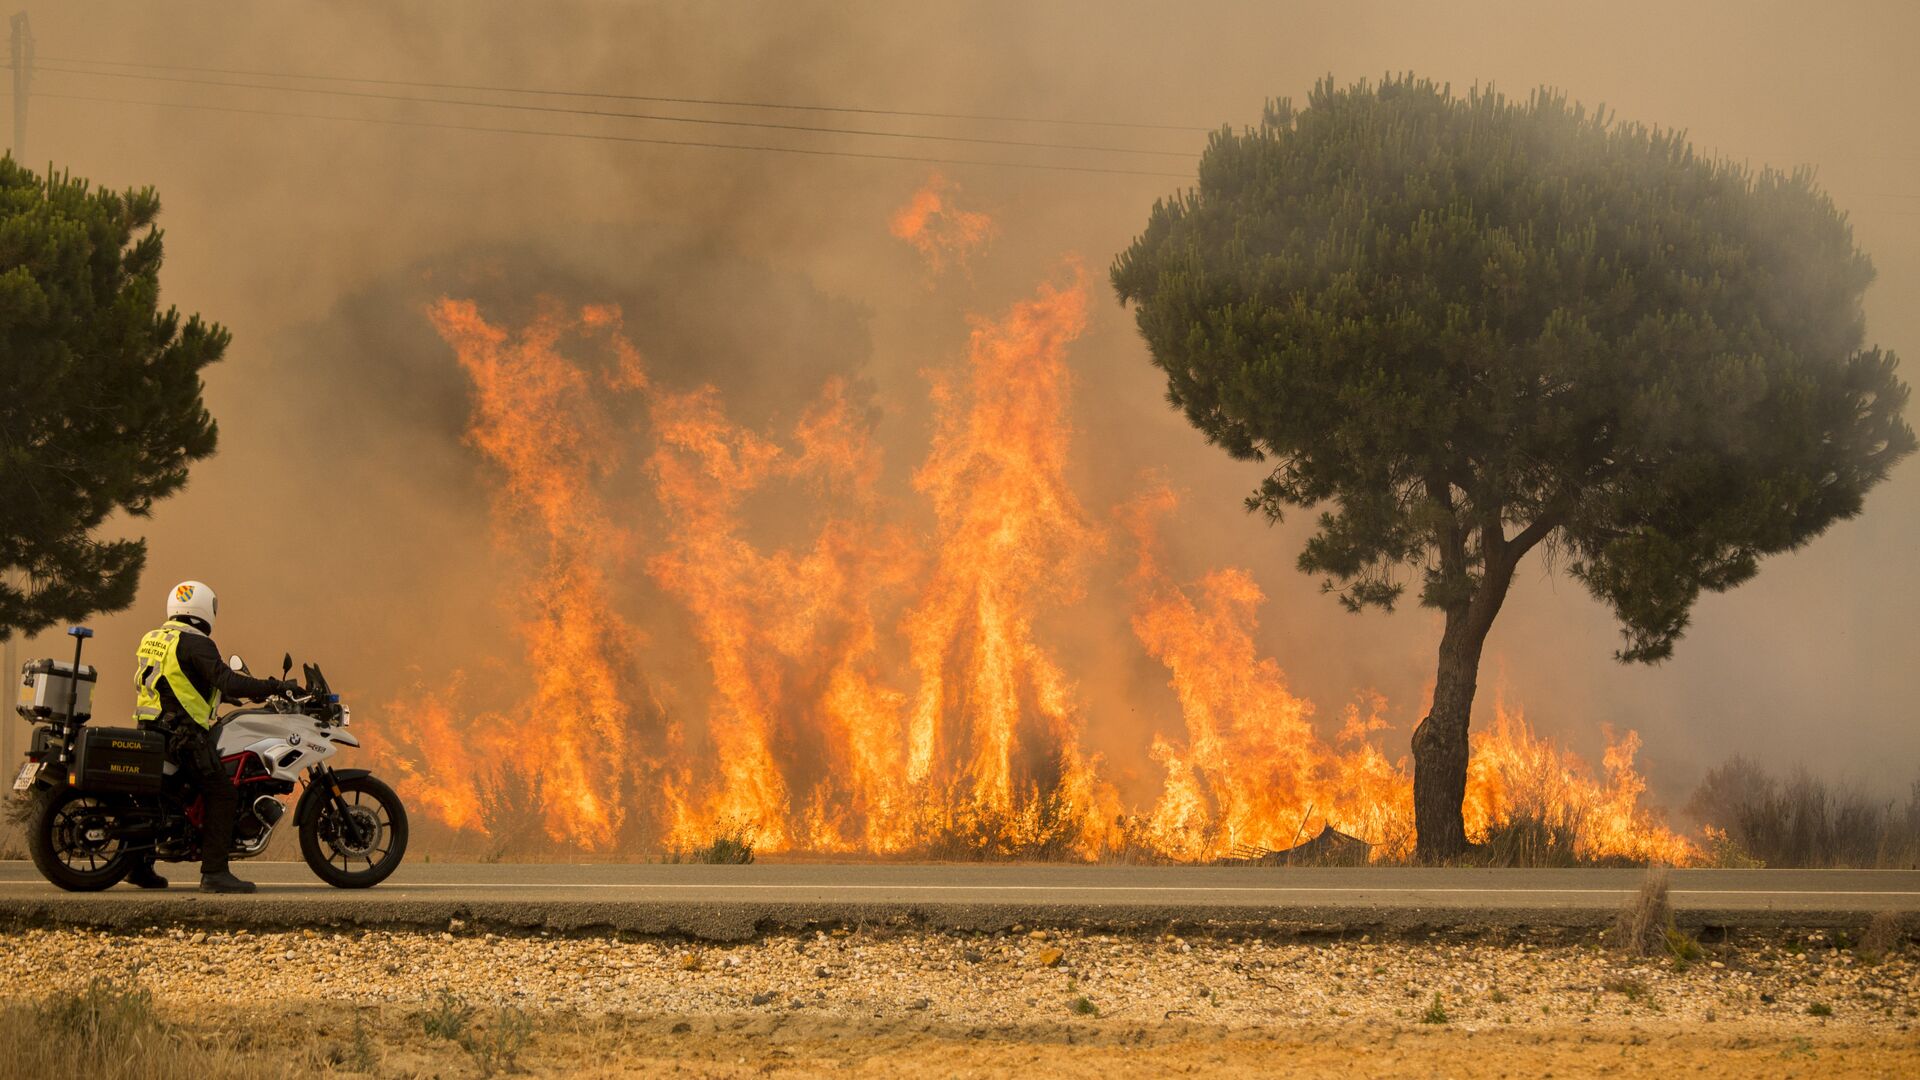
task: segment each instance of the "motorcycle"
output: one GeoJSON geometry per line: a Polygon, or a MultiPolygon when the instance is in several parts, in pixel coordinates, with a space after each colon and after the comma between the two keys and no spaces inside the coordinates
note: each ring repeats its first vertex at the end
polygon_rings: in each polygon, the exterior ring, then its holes
{"type": "MultiPolygon", "coordinates": [[[[72,665],[46,659],[28,663],[20,715],[36,725],[30,750],[12,788],[31,803],[27,819],[28,848],[35,867],[53,884],[69,891],[101,891],[121,881],[141,857],[172,862],[199,862],[205,800],[166,753],[166,735],[150,728],[104,728],[89,726],[93,670],[80,664],[80,646],[92,633],[78,626],[69,631],[77,640],[72,665]]],[[[304,688],[217,716],[213,729],[219,755],[240,795],[230,857],[243,860],[263,853],[288,810],[284,798],[303,787],[292,813],[304,862],[322,881],[339,888],[368,888],[385,880],[401,863],[408,841],[407,812],[393,789],[363,769],[335,769],[327,763],[341,748],[361,746],[349,729],[351,715],[316,664],[303,664],[304,688]]],[[[248,672],[237,654],[228,662],[235,671],[248,672]]],[[[283,662],[282,678],[293,668],[290,654],[283,662]]]]}

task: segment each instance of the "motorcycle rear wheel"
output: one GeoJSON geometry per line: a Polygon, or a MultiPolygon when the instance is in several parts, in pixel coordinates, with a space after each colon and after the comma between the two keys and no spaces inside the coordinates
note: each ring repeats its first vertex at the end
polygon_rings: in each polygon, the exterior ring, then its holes
{"type": "Polygon", "coordinates": [[[340,813],[330,798],[322,801],[298,830],[302,855],[310,869],[325,882],[338,888],[368,888],[385,880],[400,865],[408,842],[408,823],[405,809],[396,793],[387,784],[371,776],[356,776],[337,781],[352,824],[344,829],[340,813]]]}
{"type": "Polygon", "coordinates": [[[89,816],[107,810],[102,797],[63,786],[36,792],[27,825],[28,852],[36,868],[47,880],[66,891],[87,892],[104,890],[121,881],[132,868],[132,860],[121,841],[87,835],[97,827],[89,824],[89,816]]]}

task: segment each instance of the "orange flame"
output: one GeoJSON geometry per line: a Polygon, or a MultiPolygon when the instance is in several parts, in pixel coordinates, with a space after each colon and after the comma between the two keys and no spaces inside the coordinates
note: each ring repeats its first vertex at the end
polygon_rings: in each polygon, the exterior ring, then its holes
{"type": "MultiPolygon", "coordinates": [[[[1173,490],[1157,482],[1115,512],[1131,543],[1130,624],[1144,653],[1164,666],[1179,729],[1158,734],[1137,755],[1157,767],[1158,791],[1129,805],[1085,739],[1088,721],[1068,660],[1048,641],[1047,620],[1085,606],[1089,579],[1113,571],[1104,528],[1088,516],[1068,479],[1074,451],[1068,351],[1088,325],[1086,274],[1072,263],[1065,283],[1045,284],[997,318],[974,318],[965,366],[930,376],[935,421],[930,452],[911,478],[930,525],[888,495],[873,422],[847,383],[830,382],[784,438],[736,426],[713,387],[681,391],[652,386],[614,308],[547,305],[517,334],[485,321],[472,303],[443,299],[430,316],[474,386],[469,441],[490,468],[497,547],[531,690],[517,709],[456,722],[459,688],[414,706],[410,728],[383,746],[411,799],[452,829],[491,830],[507,805],[501,762],[538,781],[537,812],[547,836],[590,851],[692,845],[743,832],[762,850],[977,853],[1094,858],[1124,846],[1169,859],[1202,860],[1293,845],[1330,826],[1367,841],[1375,858],[1404,858],[1413,844],[1409,764],[1382,749],[1389,703],[1367,691],[1342,710],[1332,741],[1257,638],[1264,595],[1247,570],[1221,567],[1183,584],[1169,573],[1157,524],[1178,508],[1173,490]],[[650,586],[679,613],[705,670],[672,670],[663,698],[688,704],[685,723],[669,724],[638,664],[649,642],[624,613],[623,591],[650,586]],[[614,502],[609,480],[641,460],[655,514],[614,502]],[[621,401],[641,405],[646,435],[616,420],[621,401]],[[765,524],[763,506],[779,507],[779,526],[765,524]]],[[[1602,780],[1501,705],[1493,728],[1473,736],[1467,811],[1469,835],[1483,840],[1520,821],[1544,821],[1589,856],[1684,863],[1698,854],[1643,809],[1634,733],[1611,743],[1602,780]]],[[[893,221],[935,263],[976,249],[992,222],[951,208],[938,176],[893,221]]]]}
{"type": "Polygon", "coordinates": [[[996,234],[996,226],[988,214],[960,209],[953,199],[959,188],[936,171],[907,203],[894,212],[889,223],[892,236],[910,243],[926,260],[931,271],[938,275],[950,264],[965,269],[970,259],[987,245],[996,234]]]}
{"type": "Polygon", "coordinates": [[[1245,847],[1281,850],[1316,835],[1326,824],[1398,855],[1411,838],[1411,790],[1403,772],[1366,740],[1383,725],[1384,700],[1371,694],[1348,709],[1339,742],[1350,748],[1340,753],[1322,741],[1311,724],[1313,705],[1294,696],[1274,659],[1260,656],[1253,638],[1263,594],[1247,572],[1234,568],[1212,571],[1191,588],[1173,585],[1158,567],[1161,553],[1155,523],[1178,506],[1173,491],[1161,484],[1121,508],[1119,516],[1136,541],[1139,562],[1130,581],[1135,604],[1132,626],[1148,653],[1167,666],[1188,732],[1184,747],[1159,737],[1152,756],[1168,770],[1166,786],[1146,821],[1154,848],[1183,859],[1215,858],[1245,847]]]}
{"type": "Polygon", "coordinates": [[[668,523],[668,549],[649,560],[648,571],[691,611],[710,666],[715,695],[707,720],[719,776],[716,789],[698,811],[678,822],[676,840],[690,843],[718,828],[744,828],[771,849],[802,843],[834,851],[854,844],[839,832],[847,811],[864,821],[864,844],[883,847],[900,806],[899,738],[886,728],[901,696],[877,685],[871,671],[877,633],[872,601],[904,586],[914,561],[905,531],[873,521],[880,458],[836,381],[801,421],[795,434],[802,451],[795,456],[725,422],[713,391],[658,397],[652,410],[659,447],[649,464],[668,523]],[[852,514],[826,520],[806,552],[761,552],[742,537],[736,510],[746,496],[776,477],[800,481],[819,495],[840,495],[852,514]],[[797,792],[808,800],[806,827],[795,826],[796,793],[778,752],[801,745],[829,763],[816,790],[797,792]],[[810,701],[788,688],[796,685],[820,688],[810,701]]]}
{"type": "Polygon", "coordinates": [[[1481,841],[1494,827],[1525,818],[1566,835],[1575,854],[1587,858],[1616,857],[1636,862],[1684,865],[1699,859],[1698,846],[1662,825],[1639,802],[1646,784],[1632,766],[1641,739],[1631,730],[1618,739],[1608,730],[1604,757],[1605,781],[1596,779],[1584,761],[1535,734],[1520,710],[1497,701],[1494,728],[1473,735],[1465,813],[1469,838],[1481,841]]]}
{"type": "Polygon", "coordinates": [[[957,804],[962,829],[994,824],[1016,846],[1028,845],[1062,819],[1078,824],[1071,846],[1089,852],[1100,843],[1100,823],[1114,800],[1079,747],[1082,723],[1069,681],[1052,655],[1035,639],[1033,620],[1043,607],[1074,602],[1087,559],[1103,542],[1065,481],[1071,430],[1067,422],[1066,348],[1085,328],[1087,299],[1084,272],[1075,264],[1070,286],[1045,286],[998,322],[975,320],[965,381],[937,379],[932,390],[938,417],[931,455],[914,477],[915,487],[930,498],[936,517],[935,561],[920,600],[902,623],[918,683],[908,733],[907,776],[911,785],[935,785],[957,804]]]}
{"type": "Polygon", "coordinates": [[[459,698],[458,677],[447,698],[424,692],[405,702],[390,703],[387,713],[405,718],[404,725],[376,726],[360,735],[367,750],[390,764],[400,774],[395,789],[412,804],[424,806],[432,817],[456,829],[480,830],[484,828],[479,780],[485,760],[474,739],[461,731],[448,700],[459,698]]]}
{"type": "MultiPolygon", "coordinates": [[[[518,758],[543,783],[547,833],[588,850],[611,848],[628,822],[624,790],[641,783],[648,758],[637,728],[648,718],[648,694],[633,668],[643,640],[611,602],[613,574],[635,537],[612,520],[596,486],[619,467],[621,442],[601,401],[604,393],[643,389],[647,383],[637,351],[619,333],[618,310],[591,306],[572,313],[550,304],[517,336],[485,321],[471,302],[443,300],[428,312],[437,331],[452,348],[475,388],[469,441],[495,469],[496,544],[508,555],[508,592],[536,689],[519,710],[536,737],[514,753],[497,736],[486,740],[490,762],[518,758]],[[562,340],[577,335],[605,336],[615,359],[599,379],[560,355],[562,340]]],[[[435,782],[410,784],[411,792],[456,828],[477,822],[489,771],[464,746],[474,739],[449,729],[444,702],[430,700],[420,707],[423,722],[407,741],[416,775],[424,766],[435,782]]]]}

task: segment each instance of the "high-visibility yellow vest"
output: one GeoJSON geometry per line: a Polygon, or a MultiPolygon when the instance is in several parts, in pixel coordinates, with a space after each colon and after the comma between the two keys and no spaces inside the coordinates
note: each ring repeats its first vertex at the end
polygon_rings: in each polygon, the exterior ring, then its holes
{"type": "Polygon", "coordinates": [[[193,685],[178,660],[177,647],[182,634],[199,634],[197,629],[184,623],[172,621],[145,635],[136,650],[136,694],[134,716],[135,722],[156,720],[162,713],[162,701],[159,691],[160,682],[164,679],[182,709],[202,727],[211,727],[220,696],[217,687],[209,697],[204,697],[193,685]]]}

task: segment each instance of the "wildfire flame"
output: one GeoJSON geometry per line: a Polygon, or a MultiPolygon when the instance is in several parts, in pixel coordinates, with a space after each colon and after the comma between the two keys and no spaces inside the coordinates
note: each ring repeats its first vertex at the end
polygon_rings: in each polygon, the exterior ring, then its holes
{"type": "Polygon", "coordinates": [[[1187,860],[1217,857],[1241,847],[1284,849],[1315,835],[1327,824],[1397,855],[1411,844],[1411,778],[1368,740],[1384,726],[1385,700],[1372,693],[1348,707],[1336,746],[1325,744],[1312,725],[1313,705],[1293,695],[1277,662],[1260,655],[1253,637],[1264,594],[1246,571],[1236,568],[1214,570],[1192,587],[1177,587],[1164,574],[1155,522],[1174,511],[1178,501],[1170,488],[1159,484],[1121,509],[1119,517],[1134,537],[1139,560],[1129,583],[1134,597],[1133,629],[1149,654],[1166,666],[1186,724],[1185,745],[1157,738],[1151,756],[1167,770],[1166,787],[1147,820],[1152,847],[1187,860]]]}
{"type": "Polygon", "coordinates": [[[933,173],[907,203],[894,212],[889,223],[891,235],[913,246],[925,259],[931,272],[937,275],[951,265],[964,269],[972,257],[987,245],[997,232],[991,217],[985,213],[961,209],[954,201],[959,188],[939,173],[933,173]]]}
{"type": "MultiPolygon", "coordinates": [[[[447,828],[498,834],[509,811],[535,815],[545,836],[586,851],[684,847],[743,832],[762,850],[1097,858],[1120,851],[1186,861],[1289,848],[1329,826],[1367,841],[1375,858],[1404,858],[1413,842],[1409,764],[1382,749],[1389,703],[1367,690],[1343,709],[1331,742],[1256,637],[1264,595],[1248,571],[1221,567],[1185,583],[1170,574],[1157,526],[1179,503],[1165,482],[1154,482],[1112,514],[1133,568],[1118,568],[1108,524],[1086,512],[1068,479],[1074,452],[1068,351],[1088,322],[1085,272],[1076,264],[994,318],[974,317],[965,365],[930,375],[935,431],[908,493],[891,496],[870,413],[845,382],[831,381],[783,437],[735,425],[716,389],[674,390],[651,383],[613,308],[549,305],[517,332],[489,323],[471,302],[443,299],[429,315],[474,386],[469,441],[488,468],[504,585],[531,689],[511,713],[460,710],[461,690],[409,703],[410,727],[379,748],[399,769],[404,792],[447,828]],[[1160,773],[1157,794],[1124,800],[1105,762],[1086,748],[1089,717],[1066,658],[1047,640],[1046,621],[1085,603],[1090,578],[1124,577],[1137,644],[1164,667],[1179,717],[1139,751],[1160,773]],[[706,670],[642,675],[650,644],[619,599],[638,580],[678,609],[706,670]],[[650,484],[651,514],[608,492],[636,460],[650,484]],[[748,527],[766,500],[786,508],[787,528],[748,527]],[[633,402],[644,424],[616,420],[617,402],[633,402]],[[688,703],[671,724],[661,699],[688,703]]],[[[1466,816],[1470,836],[1482,840],[1524,825],[1582,855],[1686,863],[1697,852],[1643,809],[1634,733],[1610,742],[1601,779],[1501,704],[1495,726],[1473,737],[1466,816]]],[[[993,222],[952,207],[937,176],[892,221],[935,267],[978,249],[993,222]]]]}
{"type": "Polygon", "coordinates": [[[794,454],[728,424],[713,391],[659,396],[652,409],[658,448],[648,463],[668,526],[667,547],[648,561],[648,572],[691,613],[710,668],[714,693],[707,719],[717,777],[700,805],[684,807],[676,825],[675,842],[692,843],[721,827],[746,828],[766,847],[807,846],[828,850],[887,846],[900,808],[900,740],[887,723],[904,698],[876,681],[873,657],[879,634],[874,602],[905,586],[916,558],[904,529],[877,521],[879,452],[858,422],[841,383],[834,382],[797,425],[794,454]],[[743,537],[737,511],[746,497],[775,479],[801,483],[816,497],[837,498],[837,512],[822,524],[806,550],[763,552],[743,537]],[[809,766],[818,783],[803,787],[786,770],[793,765],[809,766]],[[858,839],[845,835],[857,818],[858,839]]]}
{"type": "Polygon", "coordinates": [[[551,303],[518,335],[488,323],[471,303],[447,299],[428,314],[473,384],[473,411],[467,438],[493,468],[496,535],[527,665],[536,687],[516,713],[539,734],[531,740],[509,738],[511,722],[500,716],[453,732],[447,703],[430,697],[418,708],[426,723],[389,738],[404,739],[403,768],[408,790],[449,824],[467,828],[485,818],[490,785],[502,781],[491,761],[518,762],[545,791],[544,821],[548,835],[588,850],[612,848],[627,823],[630,790],[649,782],[645,741],[636,735],[650,698],[634,667],[644,638],[613,606],[611,584],[634,535],[613,519],[596,485],[621,465],[623,442],[601,403],[602,394],[641,391],[647,384],[638,353],[619,332],[619,312],[592,305],[572,312],[551,303]],[[561,354],[560,347],[569,337],[604,336],[616,362],[598,378],[561,354]]]}
{"type": "Polygon", "coordinates": [[[1617,738],[1609,731],[1603,760],[1605,779],[1597,779],[1585,761],[1535,734],[1520,710],[1498,701],[1494,728],[1473,736],[1465,811],[1469,838],[1482,839],[1495,827],[1521,821],[1560,835],[1574,855],[1587,858],[1615,857],[1633,861],[1684,865],[1699,858],[1699,847],[1661,824],[1638,802],[1647,785],[1632,765],[1641,741],[1632,730],[1617,738]]]}

